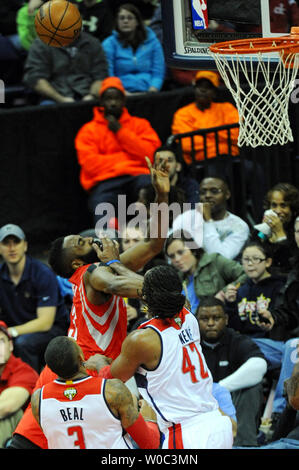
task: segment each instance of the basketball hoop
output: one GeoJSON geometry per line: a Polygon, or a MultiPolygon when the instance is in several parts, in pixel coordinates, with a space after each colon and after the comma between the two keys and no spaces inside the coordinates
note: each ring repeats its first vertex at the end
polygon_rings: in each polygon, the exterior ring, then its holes
{"type": "Polygon", "coordinates": [[[299,27],[293,27],[290,34],[278,37],[246,39],[216,43],[209,47],[209,52],[216,62],[217,68],[224,82],[233,95],[239,113],[240,125],[238,143],[240,147],[244,145],[255,147],[261,145],[270,146],[276,144],[284,145],[289,141],[294,141],[288,115],[289,99],[294,86],[299,64],[299,27]]]}

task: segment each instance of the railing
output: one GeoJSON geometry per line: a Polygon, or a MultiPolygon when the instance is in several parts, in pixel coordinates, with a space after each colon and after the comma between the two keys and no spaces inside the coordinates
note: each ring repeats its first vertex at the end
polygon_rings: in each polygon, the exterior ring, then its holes
{"type": "Polygon", "coordinates": [[[231,131],[240,125],[236,123],[207,129],[202,129],[186,133],[171,135],[167,140],[168,145],[174,142],[178,145],[178,153],[185,168],[189,170],[193,177],[200,181],[207,176],[219,176],[227,180],[231,194],[229,202],[229,209],[234,213],[245,219],[252,225],[261,219],[263,212],[263,200],[266,193],[276,183],[283,181],[298,184],[296,180],[298,160],[291,145],[252,148],[248,147],[239,148],[239,155],[233,156],[233,149],[235,145],[232,140],[231,131]],[[183,158],[182,139],[191,139],[191,162],[188,166],[183,158]],[[214,134],[216,149],[216,158],[207,158],[207,138],[209,134],[214,134]],[[194,136],[203,136],[203,160],[196,160],[196,154],[194,136]],[[222,133],[221,138],[223,142],[223,131],[227,131],[227,144],[228,152],[224,155],[219,152],[219,133],[222,133]]]}

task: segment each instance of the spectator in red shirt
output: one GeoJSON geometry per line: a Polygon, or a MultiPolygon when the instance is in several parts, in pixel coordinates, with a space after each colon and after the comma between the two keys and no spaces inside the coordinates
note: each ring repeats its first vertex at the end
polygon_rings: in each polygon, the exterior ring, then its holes
{"type": "Polygon", "coordinates": [[[38,378],[37,372],[29,365],[13,355],[13,342],[6,325],[3,321],[0,321],[0,448],[5,448],[23,414],[23,410],[31,395],[36,382],[38,378]]]}

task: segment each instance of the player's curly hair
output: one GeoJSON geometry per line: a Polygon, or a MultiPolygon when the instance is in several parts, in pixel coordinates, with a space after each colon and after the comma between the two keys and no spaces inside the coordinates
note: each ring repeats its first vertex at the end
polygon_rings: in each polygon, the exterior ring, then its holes
{"type": "Polygon", "coordinates": [[[147,272],[144,278],[142,293],[143,299],[146,304],[151,315],[161,318],[170,318],[179,313],[182,309],[185,303],[185,297],[182,293],[182,283],[176,270],[172,266],[164,265],[159,265],[154,267],[147,272]]]}

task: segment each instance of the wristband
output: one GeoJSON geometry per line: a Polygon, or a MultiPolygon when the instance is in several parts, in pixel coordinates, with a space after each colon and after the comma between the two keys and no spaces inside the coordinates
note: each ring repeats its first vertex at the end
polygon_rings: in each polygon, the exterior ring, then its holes
{"type": "Polygon", "coordinates": [[[113,263],[118,262],[116,263],[120,263],[120,260],[114,259],[115,260],[111,260],[106,263],[107,267],[108,266],[113,263]]]}

